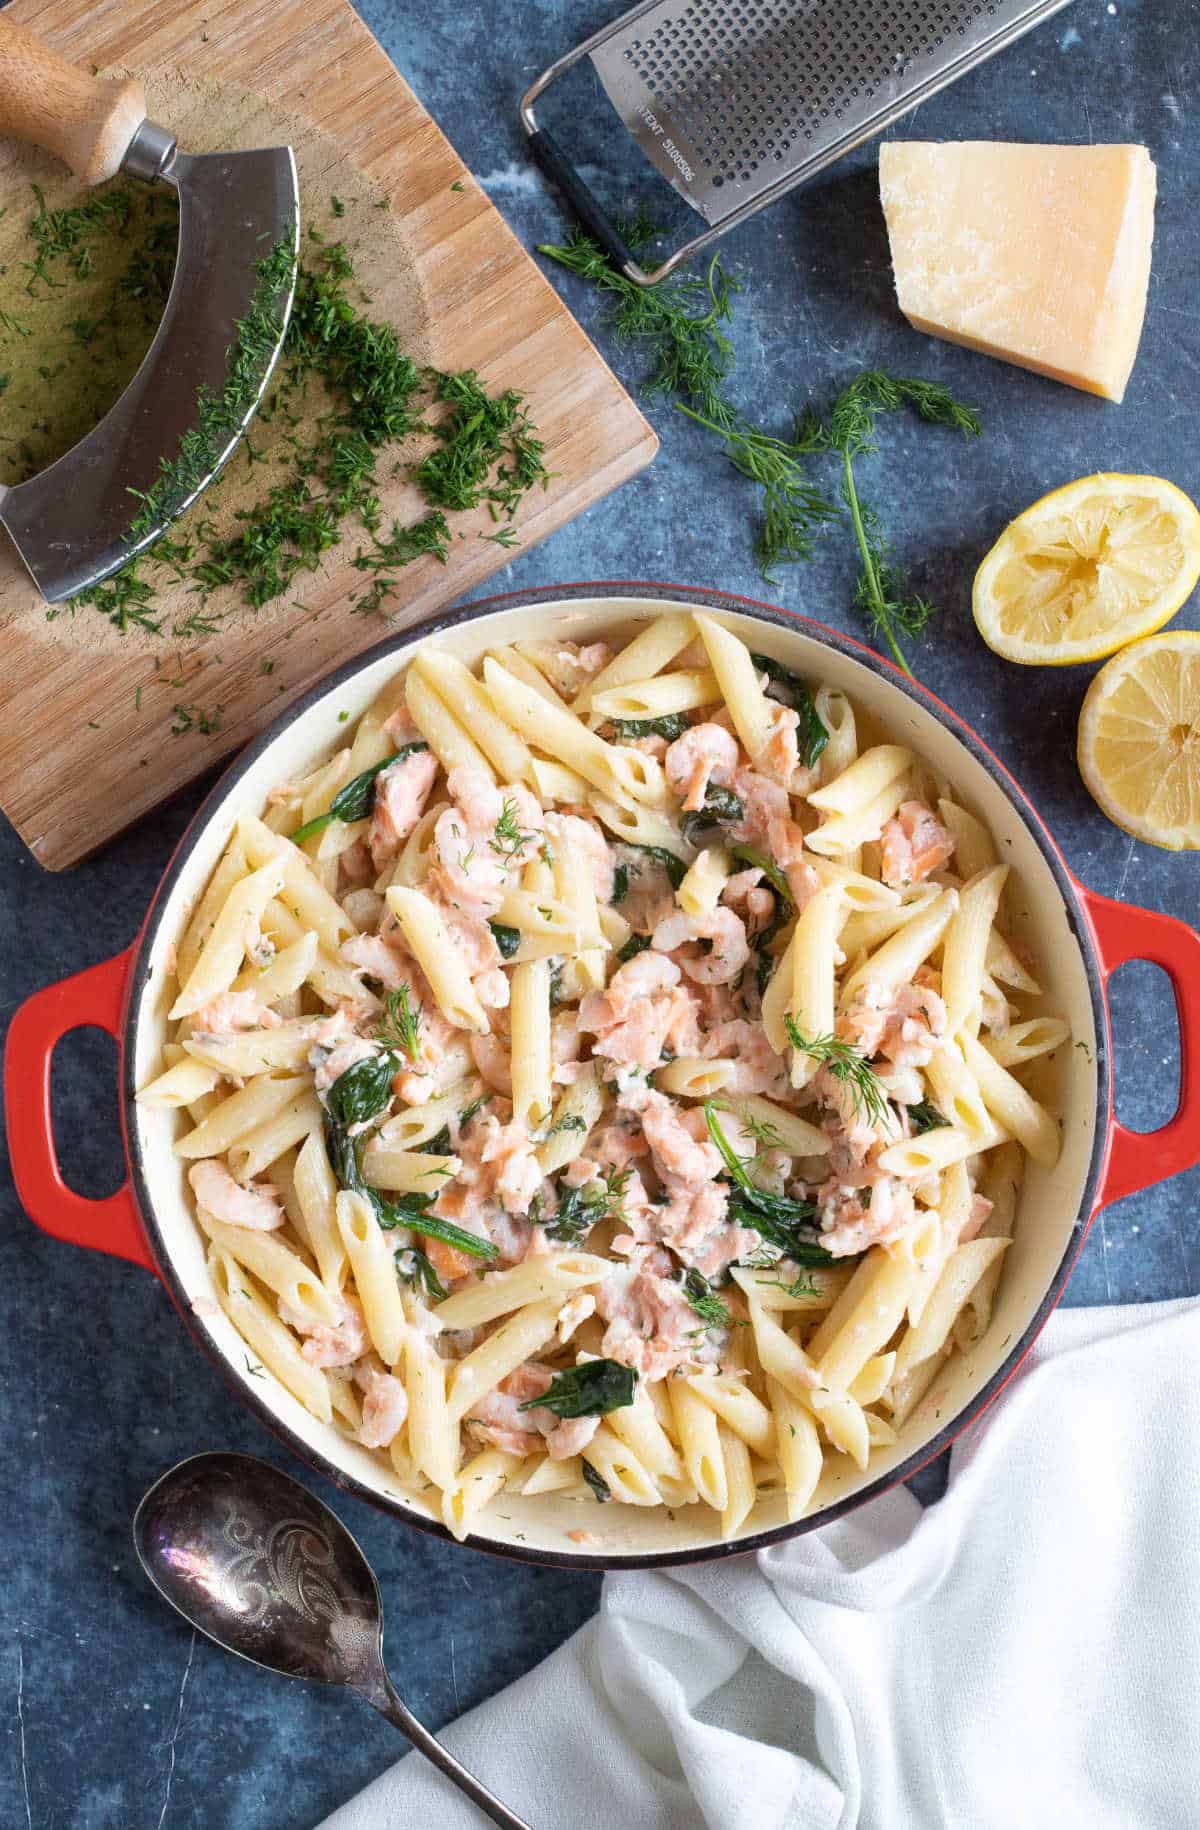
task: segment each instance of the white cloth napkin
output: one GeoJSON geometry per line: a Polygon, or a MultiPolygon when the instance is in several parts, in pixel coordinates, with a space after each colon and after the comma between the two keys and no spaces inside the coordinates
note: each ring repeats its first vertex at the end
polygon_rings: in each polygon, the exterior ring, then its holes
{"type": "MultiPolygon", "coordinates": [[[[902,1488],[820,1531],[748,1558],[606,1579],[600,1614],[534,1671],[447,1729],[445,1743],[537,1830],[1182,1830],[1200,1823],[1200,1301],[1058,1312],[1008,1392],[954,1447],[948,1494],[926,1511],[902,1488]]],[[[477,1830],[487,1820],[417,1755],[405,1758],[325,1822],[324,1830],[477,1830]]]]}

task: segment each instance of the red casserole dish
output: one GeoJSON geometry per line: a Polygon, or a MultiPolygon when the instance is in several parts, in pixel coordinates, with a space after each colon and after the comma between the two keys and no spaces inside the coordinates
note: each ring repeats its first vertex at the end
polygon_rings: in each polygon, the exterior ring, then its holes
{"type": "Polygon", "coordinates": [[[471,663],[490,645],[531,635],[600,638],[663,608],[695,605],[719,612],[737,630],[802,674],[840,687],[879,724],[922,755],[988,823],[1021,888],[1020,918],[1031,935],[1048,990],[1084,1047],[1064,1051],[1063,1153],[1055,1170],[1033,1172],[1022,1195],[1016,1234],[990,1333],[962,1362],[939,1410],[869,1464],[822,1485],[810,1515],[792,1525],[757,1507],[743,1535],[722,1543],[711,1520],[613,1506],[600,1547],[571,1545],[556,1496],[511,1502],[508,1520],[487,1512],[471,1542],[500,1554],[570,1566],[615,1568],[679,1563],[756,1548],[823,1524],[916,1471],[992,1400],[1015,1370],[1060,1296],[1093,1217],[1104,1205],[1200,1162],[1200,935],[1178,920],[1099,896],[1078,884],[1030,802],[997,758],[950,709],[868,649],[818,624],[769,606],[715,592],[630,583],[605,583],[536,590],[484,600],[409,630],[315,688],[230,766],[194,819],[169,865],[137,939],[124,953],[32,995],[12,1019],[4,1074],[14,1179],[30,1218],[58,1238],[130,1259],[160,1277],[192,1333],[260,1417],[310,1463],[342,1486],[423,1529],[447,1536],[440,1522],[388,1486],[377,1459],[309,1416],[281,1389],[245,1374],[235,1341],[191,1307],[202,1288],[203,1253],[171,1148],[170,1113],[141,1111],[133,1101],[162,1044],[165,962],[239,812],[260,810],[268,787],[331,745],[345,716],[355,717],[418,644],[433,637],[471,663]],[[61,1177],[52,1136],[50,1078],[52,1051],[68,1030],[95,1025],[115,1036],[121,1050],[120,1099],[130,1176],[116,1195],[96,1202],[72,1193],[61,1177]],[[1117,967],[1131,959],[1149,959],[1169,975],[1179,1014],[1182,1065],[1179,1107],[1167,1125],[1142,1136],[1114,1119],[1107,982],[1117,967]]]}

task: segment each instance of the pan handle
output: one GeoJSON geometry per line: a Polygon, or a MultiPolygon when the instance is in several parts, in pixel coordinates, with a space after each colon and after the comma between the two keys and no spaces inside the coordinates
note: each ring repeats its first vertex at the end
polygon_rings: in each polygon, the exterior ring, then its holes
{"type": "Polygon", "coordinates": [[[26,28],[0,17],[0,133],[40,147],[59,157],[85,183],[92,186],[114,176],[146,115],[145,91],[139,78],[102,80],[72,65],[26,28]]]}
{"type": "Polygon", "coordinates": [[[1180,1098],[1175,1113],[1164,1125],[1148,1133],[1138,1133],[1111,1119],[1107,1156],[1095,1204],[1096,1210],[1199,1163],[1200,1155],[1200,934],[1181,920],[1104,897],[1077,885],[1091,926],[1105,983],[1119,966],[1132,959],[1146,960],[1161,967],[1169,977],[1176,1005],[1180,1042],[1180,1098]]]}
{"type": "Polygon", "coordinates": [[[97,1201],[75,1194],[63,1180],[54,1145],[50,1077],[54,1047],[71,1029],[95,1026],[119,1038],[125,990],[134,951],[130,950],[38,991],[20,1006],[10,1024],[5,1054],[4,1094],[12,1172],[19,1197],[30,1218],[48,1234],[71,1243],[97,1249],[155,1270],[128,1179],[115,1194],[97,1201]]]}

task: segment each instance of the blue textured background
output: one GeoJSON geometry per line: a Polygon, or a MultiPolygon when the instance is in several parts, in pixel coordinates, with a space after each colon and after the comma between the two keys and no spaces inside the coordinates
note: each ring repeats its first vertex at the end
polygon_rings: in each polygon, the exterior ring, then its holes
{"type": "MultiPolygon", "coordinates": [[[[905,135],[1147,142],[1159,167],[1158,224],[1147,327],[1126,403],[1119,409],[911,333],[896,312],[870,148],[730,237],[725,256],[748,285],[736,313],[737,397],[752,414],[783,430],[791,409],[873,362],[942,378],[983,410],[987,435],[975,446],[894,424],[869,485],[919,583],[945,610],[914,660],[918,674],[977,726],[1031,792],[1085,884],[1195,920],[1200,863],[1139,846],[1105,822],[1081,788],[1073,762],[1074,723],[1092,669],[1039,673],[1001,665],[976,642],[967,607],[973,566],[1005,521],[1050,485],[1098,468],[1159,472],[1200,495],[1200,450],[1195,435],[1199,257],[1194,205],[1200,169],[1190,118],[1200,83],[1200,44],[1194,0],[1145,5],[1078,0],[1074,6],[904,123],[905,135]]],[[[189,1343],[154,1281],[137,1269],[50,1241],[23,1220],[5,1171],[0,1183],[2,1301],[0,1446],[2,1825],[95,1830],[281,1830],[308,1826],[402,1751],[394,1732],[351,1700],[271,1679],[194,1640],[148,1592],[131,1558],[128,1520],[145,1486],[174,1460],[207,1446],[239,1447],[285,1461],[189,1343]]],[[[414,1708],[435,1726],[510,1681],[588,1616],[599,1592],[595,1578],[524,1569],[437,1544],[345,1500],[339,1508],[376,1563],[386,1600],[393,1674],[414,1708]]],[[[437,9],[363,0],[362,13],[526,244],[560,236],[562,216],[524,160],[515,99],[540,66],[612,15],[609,4],[506,0],[437,9]]],[[[501,574],[495,588],[632,574],[764,594],[749,552],[751,495],[700,431],[659,403],[650,405],[664,448],[651,470],[501,574]]],[[[34,989],[122,948],[131,938],[169,851],[201,794],[198,787],[70,875],[44,874],[5,825],[0,832],[0,1015],[34,989]]],[[[1195,1171],[1100,1216],[1066,1298],[1080,1304],[1200,1292],[1195,1171]]],[[[1140,1128],[1162,1121],[1174,1103],[1176,1029],[1160,975],[1144,965],[1120,973],[1113,994],[1120,1114],[1140,1128]]],[[[54,1096],[71,1180],[91,1194],[120,1181],[111,1045],[87,1031],[59,1051],[54,1096]]],[[[786,573],[779,599],[847,628],[851,559],[844,540],[831,541],[814,566],[786,573]]],[[[567,281],[567,297],[626,380],[637,382],[637,352],[612,350],[595,297],[567,281]]],[[[589,157],[599,158],[600,116],[585,131],[589,157]]]]}

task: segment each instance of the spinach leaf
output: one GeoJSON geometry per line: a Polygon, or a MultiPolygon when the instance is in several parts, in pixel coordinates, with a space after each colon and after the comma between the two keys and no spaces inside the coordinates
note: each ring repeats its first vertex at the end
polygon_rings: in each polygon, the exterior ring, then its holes
{"type": "Polygon", "coordinates": [[[611,1500],[611,1491],[607,1483],[592,1465],[585,1457],[582,1461],[582,1476],[599,1503],[605,1503],[611,1500]]]}
{"type": "Polygon", "coordinates": [[[720,824],[734,823],[743,819],[745,811],[743,801],[729,789],[710,783],[706,789],[704,803],[701,809],[683,814],[680,819],[680,829],[685,840],[694,845],[702,844],[702,834],[720,824]]]}
{"type": "Polygon", "coordinates": [[[425,1293],[437,1301],[444,1300],[448,1293],[427,1255],[416,1247],[410,1247],[401,1257],[408,1256],[412,1262],[411,1270],[406,1272],[398,1267],[398,1275],[415,1288],[423,1288],[425,1293]]]}
{"type": "Polygon", "coordinates": [[[794,672],[770,657],[760,654],[752,654],[751,659],[757,669],[767,674],[776,691],[775,696],[800,713],[797,737],[800,761],[809,768],[815,766],[829,741],[829,732],[817,713],[810,689],[794,672]]]}
{"type": "Polygon", "coordinates": [[[391,1097],[391,1083],[399,1069],[396,1055],[386,1049],[383,1053],[360,1060],[345,1070],[331,1086],[326,1095],[326,1108],[334,1123],[343,1127],[364,1122],[376,1116],[387,1104],[391,1097]]]}
{"type": "Polygon", "coordinates": [[[373,809],[377,776],[393,764],[416,752],[428,750],[428,746],[423,740],[407,744],[362,772],[343,787],[333,799],[329,809],[308,822],[291,835],[293,842],[299,844],[321,831],[334,820],[347,823],[367,818],[373,809]]]}
{"type": "Polygon", "coordinates": [[[617,1211],[632,1171],[626,1170],[610,1172],[603,1180],[594,1180],[578,1186],[565,1186],[561,1176],[556,1185],[559,1202],[556,1212],[543,1223],[547,1237],[559,1243],[580,1245],[599,1220],[617,1211]]]}
{"type": "Polygon", "coordinates": [[[724,1162],[733,1185],[725,1217],[732,1223],[756,1230],[764,1240],[778,1248],[799,1264],[825,1264],[833,1256],[820,1242],[820,1231],[814,1224],[818,1211],[815,1203],[795,1200],[760,1188],[751,1180],[745,1164],[730,1145],[721,1128],[714,1102],[705,1101],[704,1113],[709,1134],[724,1162]]]}
{"type": "Polygon", "coordinates": [[[632,933],[627,940],[618,951],[616,957],[618,963],[625,963],[650,946],[650,936],[636,933],[632,933]]]}
{"type": "MultiPolygon", "coordinates": [[[[645,857],[663,867],[666,871],[672,887],[677,889],[687,872],[688,864],[664,847],[635,845],[622,839],[621,843],[631,850],[642,853],[645,857]]],[[[614,902],[621,900],[628,887],[629,867],[618,866],[617,870],[625,869],[626,875],[624,887],[618,897],[614,883],[614,902]]]]}
{"type": "Polygon", "coordinates": [[[451,1153],[451,1147],[449,1125],[444,1125],[438,1132],[417,1147],[419,1151],[433,1155],[447,1155],[451,1153]]]}
{"type": "Polygon", "coordinates": [[[600,1416],[633,1403],[638,1376],[633,1369],[612,1360],[598,1359],[569,1368],[557,1375],[544,1393],[521,1404],[518,1408],[523,1411],[544,1407],[563,1420],[585,1416],[600,1416]]]}
{"type": "Polygon", "coordinates": [[[498,1257],[498,1248],[492,1241],[481,1238],[437,1216],[423,1212],[400,1222],[411,1226],[427,1238],[435,1238],[472,1257],[490,1261],[498,1257]]]}
{"type": "Polygon", "coordinates": [[[691,727],[685,713],[672,713],[649,719],[613,719],[609,721],[613,732],[613,742],[631,742],[647,736],[661,736],[669,742],[675,741],[691,727]]]}
{"type": "Polygon", "coordinates": [[[631,871],[629,865],[621,863],[614,866],[614,875],[612,901],[615,906],[624,900],[628,892],[631,875],[631,871]]]}
{"type": "Polygon", "coordinates": [[[520,929],[490,920],[488,925],[498,946],[502,959],[507,961],[514,955],[521,943],[521,934],[520,929]]]}
{"type": "Polygon", "coordinates": [[[951,1123],[942,1112],[926,1098],[906,1108],[914,1136],[939,1128],[946,1127],[951,1123]]]}

